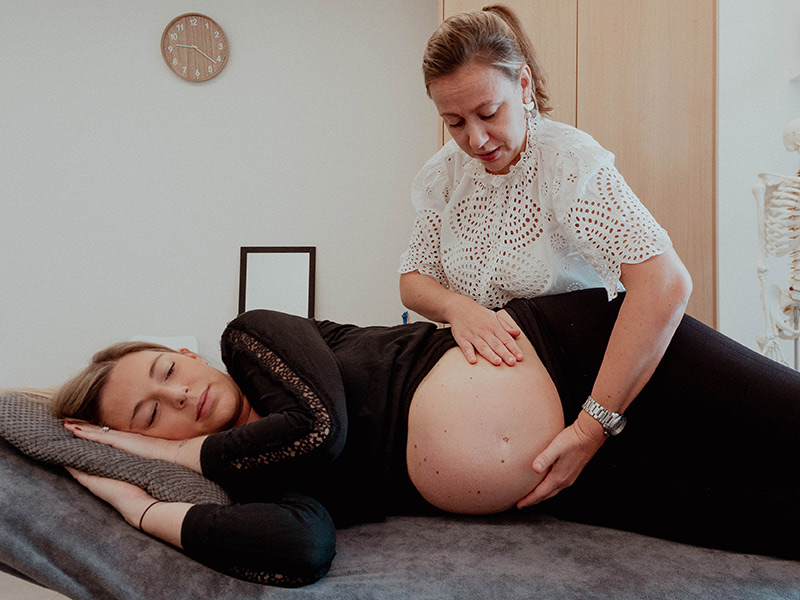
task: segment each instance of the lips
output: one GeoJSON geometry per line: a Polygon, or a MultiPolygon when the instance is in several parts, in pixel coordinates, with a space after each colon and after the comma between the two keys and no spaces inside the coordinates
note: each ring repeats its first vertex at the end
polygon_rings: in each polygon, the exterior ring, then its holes
{"type": "Polygon", "coordinates": [[[210,386],[203,391],[198,400],[196,417],[196,421],[198,421],[204,417],[208,412],[210,405],[209,399],[208,397],[210,386]]]}
{"type": "Polygon", "coordinates": [[[490,152],[476,155],[479,159],[485,162],[490,162],[496,160],[500,151],[499,147],[494,150],[490,152]]]}

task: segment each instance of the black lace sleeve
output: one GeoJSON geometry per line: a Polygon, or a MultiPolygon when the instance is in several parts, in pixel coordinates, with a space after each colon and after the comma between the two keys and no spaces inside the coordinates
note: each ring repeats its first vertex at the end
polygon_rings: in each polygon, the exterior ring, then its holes
{"type": "Polygon", "coordinates": [[[286,477],[299,478],[327,465],[338,456],[343,447],[347,431],[347,416],[343,383],[334,355],[322,338],[314,321],[273,311],[259,310],[245,313],[230,323],[222,337],[222,357],[229,372],[262,418],[256,422],[209,436],[201,451],[202,473],[212,479],[223,482],[230,477],[256,469],[270,473],[270,485],[280,485],[286,477]]]}
{"type": "Polygon", "coordinates": [[[322,577],[329,569],[335,553],[335,530],[331,518],[319,502],[303,494],[285,493],[276,498],[274,502],[224,505],[211,504],[193,506],[185,517],[181,532],[182,544],[187,555],[213,569],[241,579],[263,584],[287,587],[295,587],[310,584],[322,577]]]}

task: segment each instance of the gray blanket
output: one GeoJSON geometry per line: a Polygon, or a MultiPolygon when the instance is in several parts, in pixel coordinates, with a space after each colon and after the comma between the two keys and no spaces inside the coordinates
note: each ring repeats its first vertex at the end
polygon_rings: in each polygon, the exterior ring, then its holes
{"type": "Polygon", "coordinates": [[[704,549],[613,530],[568,523],[532,511],[484,518],[450,516],[434,517],[393,517],[382,523],[362,525],[338,531],[338,554],[328,575],[314,585],[297,589],[270,588],[227,577],[192,561],[178,551],[128,526],[114,510],[77,484],[61,468],[34,461],[0,439],[0,568],[76,599],[165,600],[226,599],[438,599],[646,599],[683,598],[724,599],[800,599],[800,564],[790,561],[704,549]]]}

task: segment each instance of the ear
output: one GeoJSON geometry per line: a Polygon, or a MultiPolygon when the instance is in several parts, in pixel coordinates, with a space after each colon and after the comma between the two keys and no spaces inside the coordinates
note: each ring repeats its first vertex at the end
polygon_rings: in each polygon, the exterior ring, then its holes
{"type": "Polygon", "coordinates": [[[199,360],[201,362],[206,365],[208,365],[208,361],[202,357],[186,348],[182,348],[178,350],[178,353],[193,359],[199,360]]]}
{"type": "Polygon", "coordinates": [[[527,99],[534,97],[533,80],[531,69],[527,63],[520,68],[519,77],[519,83],[522,93],[523,102],[527,101],[527,99]]]}

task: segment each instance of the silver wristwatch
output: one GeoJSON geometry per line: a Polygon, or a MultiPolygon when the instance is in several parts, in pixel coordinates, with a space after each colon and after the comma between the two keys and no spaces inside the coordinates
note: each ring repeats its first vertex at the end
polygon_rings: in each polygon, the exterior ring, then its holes
{"type": "Polygon", "coordinates": [[[620,414],[609,411],[589,396],[582,406],[582,409],[585,411],[603,426],[604,432],[607,436],[614,436],[620,433],[624,429],[626,422],[626,417],[620,414]]]}

